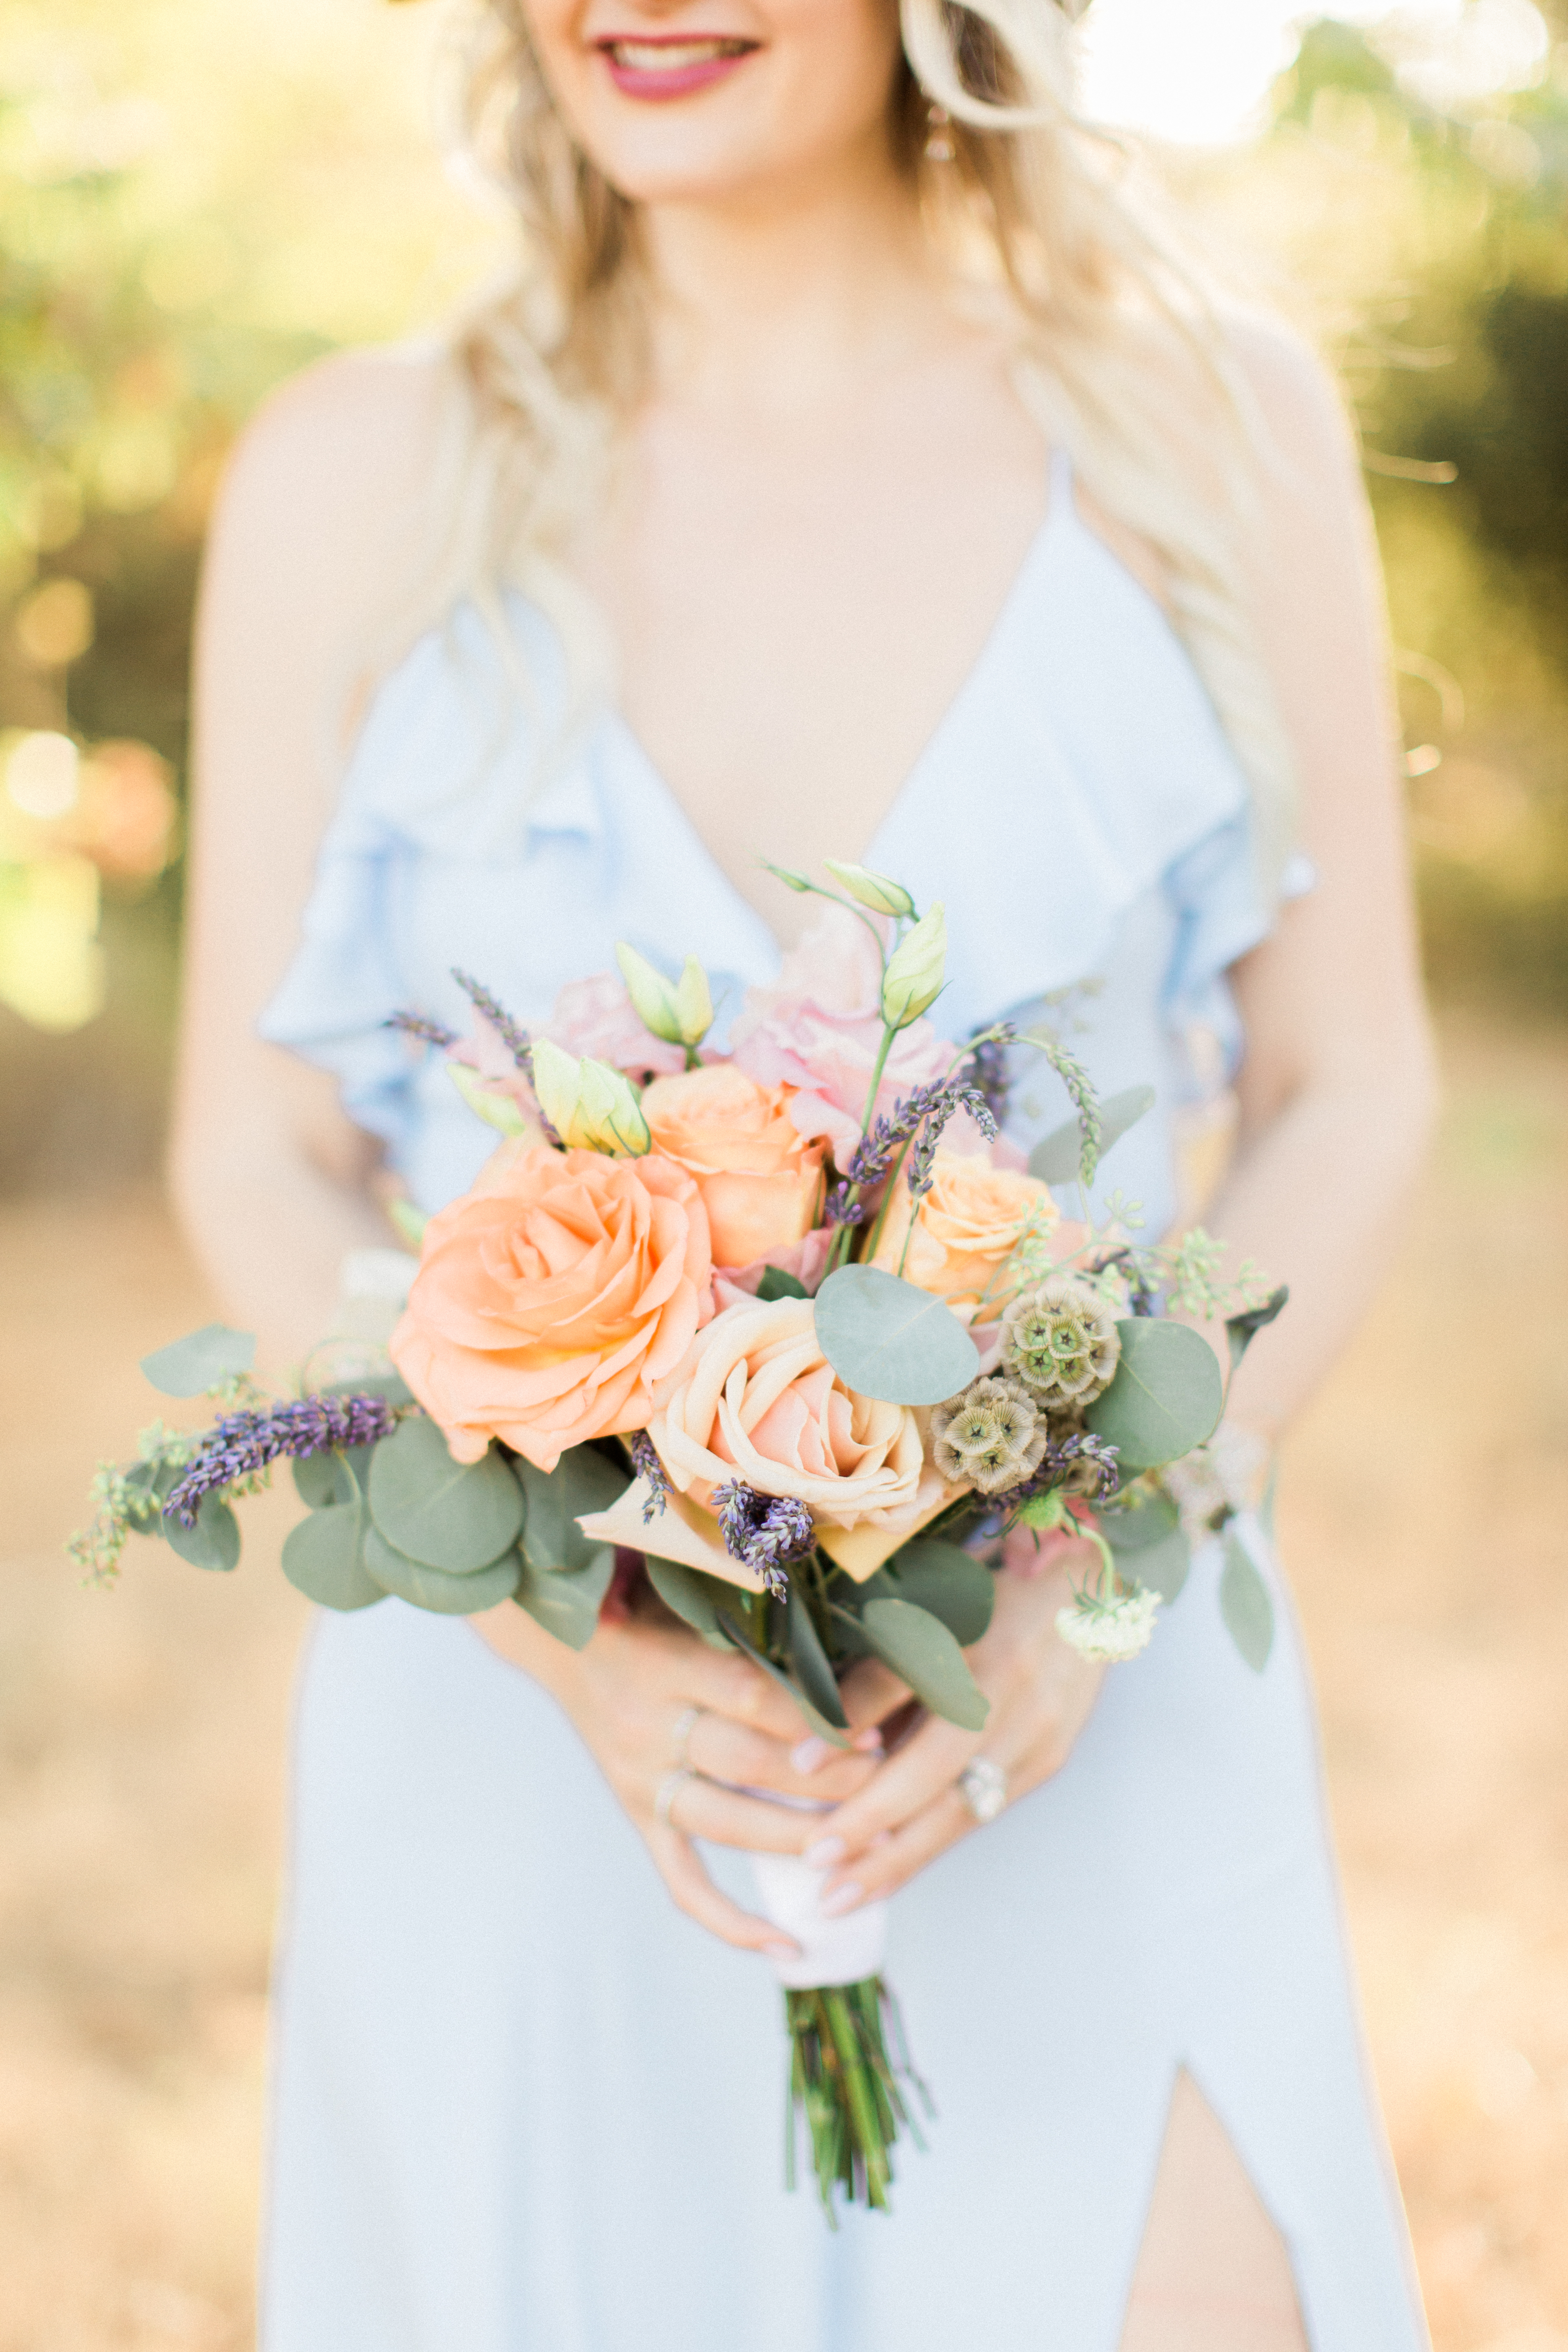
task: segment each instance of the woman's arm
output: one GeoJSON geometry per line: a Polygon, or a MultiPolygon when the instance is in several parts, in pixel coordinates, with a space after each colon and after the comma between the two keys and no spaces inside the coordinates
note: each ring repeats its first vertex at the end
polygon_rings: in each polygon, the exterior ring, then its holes
{"type": "MultiPolygon", "coordinates": [[[[1270,431],[1290,462],[1272,490],[1252,582],[1257,625],[1300,765],[1306,848],[1319,870],[1317,889],[1285,911],[1274,934],[1233,972],[1247,1035],[1238,1155],[1207,1221],[1217,1235],[1292,1287],[1289,1310],[1251,1349],[1234,1386],[1233,1413],[1272,1436],[1309,1395],[1361,1317],[1380,1277],[1390,1235],[1424,1147],[1435,1098],[1433,1060],[1418,975],[1379,577],[1356,460],[1336,397],[1314,362],[1285,336],[1259,331],[1243,352],[1270,431]]],[[[1006,1769],[1015,1800],[1061,1767],[1091,1708],[1100,1674],[1067,1652],[1053,1627],[1075,1560],[1066,1549],[1037,1580],[1003,1577],[994,1627],[970,1661],[994,1707],[979,1738],[932,1720],[823,1827],[837,1873],[826,1897],[845,1908],[889,1893],[976,1825],[952,1783],[971,1755],[982,1749],[1006,1769]]],[[[884,1668],[857,1669],[855,1719],[873,1719],[904,1697],[884,1668]]]]}
{"type": "Polygon", "coordinates": [[[438,383],[436,363],[385,352],[331,360],[292,382],[264,408],[238,446],[213,521],[199,608],[195,682],[195,807],[185,947],[185,972],[172,1173],[184,1223],[221,1297],[276,1360],[297,1360],[328,1328],[342,1255],[353,1245],[389,1240],[366,1188],[378,1148],[342,1115],[331,1079],[258,1040],[254,1024],[294,954],[315,856],[368,681],[354,673],[355,636],[383,607],[431,442],[438,383]]]}

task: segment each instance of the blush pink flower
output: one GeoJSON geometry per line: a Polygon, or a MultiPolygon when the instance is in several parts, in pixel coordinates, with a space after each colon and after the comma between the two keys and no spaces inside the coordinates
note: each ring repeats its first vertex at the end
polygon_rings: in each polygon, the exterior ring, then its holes
{"type": "Polygon", "coordinates": [[[656,1037],[641,1021],[618,974],[602,972],[568,983],[559,992],[549,1021],[542,1034],[577,1058],[590,1057],[627,1074],[671,1076],[686,1070],[685,1048],[656,1037]]]}
{"type": "MultiPolygon", "coordinates": [[[[784,958],[774,987],[750,991],[730,1035],[732,1056],[738,1066],[764,1087],[786,1085],[795,1088],[789,1115],[805,1137],[827,1139],[841,1166],[859,1139],[870,1083],[882,1037],[879,958],[867,924],[847,910],[829,904],[816,925],[784,958]]],[[[922,1018],[896,1036],[870,1115],[889,1113],[899,1097],[946,1074],[955,1050],[922,1018]]]]}

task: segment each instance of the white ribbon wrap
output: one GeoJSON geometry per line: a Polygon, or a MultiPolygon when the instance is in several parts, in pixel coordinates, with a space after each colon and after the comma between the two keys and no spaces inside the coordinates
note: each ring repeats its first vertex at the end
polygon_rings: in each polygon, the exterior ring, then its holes
{"type": "Polygon", "coordinates": [[[879,1974],[885,1958],[889,1906],[885,1899],[868,1903],[841,1917],[825,1917],[820,1907],[821,1893],[833,1873],[811,1866],[801,1856],[754,1853],[751,1858],[761,1906],[768,1919],[800,1945],[800,1956],[773,1962],[781,1984],[791,1990],[811,1990],[856,1982],[879,1974]]]}

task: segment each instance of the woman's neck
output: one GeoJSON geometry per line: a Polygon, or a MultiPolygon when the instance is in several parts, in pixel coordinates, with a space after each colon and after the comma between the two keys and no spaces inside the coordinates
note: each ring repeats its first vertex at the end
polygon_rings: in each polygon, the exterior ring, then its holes
{"type": "Polygon", "coordinates": [[[846,158],[837,169],[816,169],[795,187],[724,205],[649,205],[642,219],[652,293],[654,396],[677,398],[683,406],[800,416],[824,404],[837,404],[852,383],[908,361],[930,342],[946,306],[942,279],[923,234],[913,193],[879,144],[875,152],[846,158]]]}

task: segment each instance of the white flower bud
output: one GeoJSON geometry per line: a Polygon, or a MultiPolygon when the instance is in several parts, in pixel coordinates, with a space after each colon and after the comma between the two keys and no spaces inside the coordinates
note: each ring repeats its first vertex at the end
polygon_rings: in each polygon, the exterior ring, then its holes
{"type": "Polygon", "coordinates": [[[857,865],[825,859],[825,867],[859,904],[876,912],[900,918],[913,918],[916,910],[912,897],[901,885],[857,865]]]}
{"type": "Polygon", "coordinates": [[[651,1136],[642,1114],[637,1091],[621,1074],[591,1057],[579,1061],[546,1039],[538,1039],[532,1048],[534,1086],[544,1115],[565,1146],[596,1150],[609,1156],[639,1156],[651,1149],[651,1136]]]}
{"type": "Polygon", "coordinates": [[[895,1030],[902,1030],[925,1013],[941,992],[944,982],[946,946],[945,917],[942,904],[939,901],[909,932],[888,963],[882,988],[881,1007],[884,1020],[895,1030]]]}
{"type": "Polygon", "coordinates": [[[1135,1656],[1146,1647],[1153,1633],[1160,1599],[1153,1591],[1142,1588],[1110,1603],[1080,1601],[1058,1612],[1056,1622],[1058,1635],[1083,1658],[1097,1663],[1118,1663],[1135,1656]]]}
{"type": "Polygon", "coordinates": [[[444,1067],[468,1108],[503,1136],[513,1137],[525,1133],[529,1123],[519,1105],[510,1096],[491,1087],[469,1066],[447,1058],[444,1067]]]}
{"type": "Polygon", "coordinates": [[[689,956],[679,982],[672,986],[658,971],[628,944],[622,942],[616,946],[616,959],[634,1008],[646,1027],[662,1041],[692,1048],[699,1045],[712,1024],[713,1011],[710,988],[702,967],[697,958],[689,956]]]}

